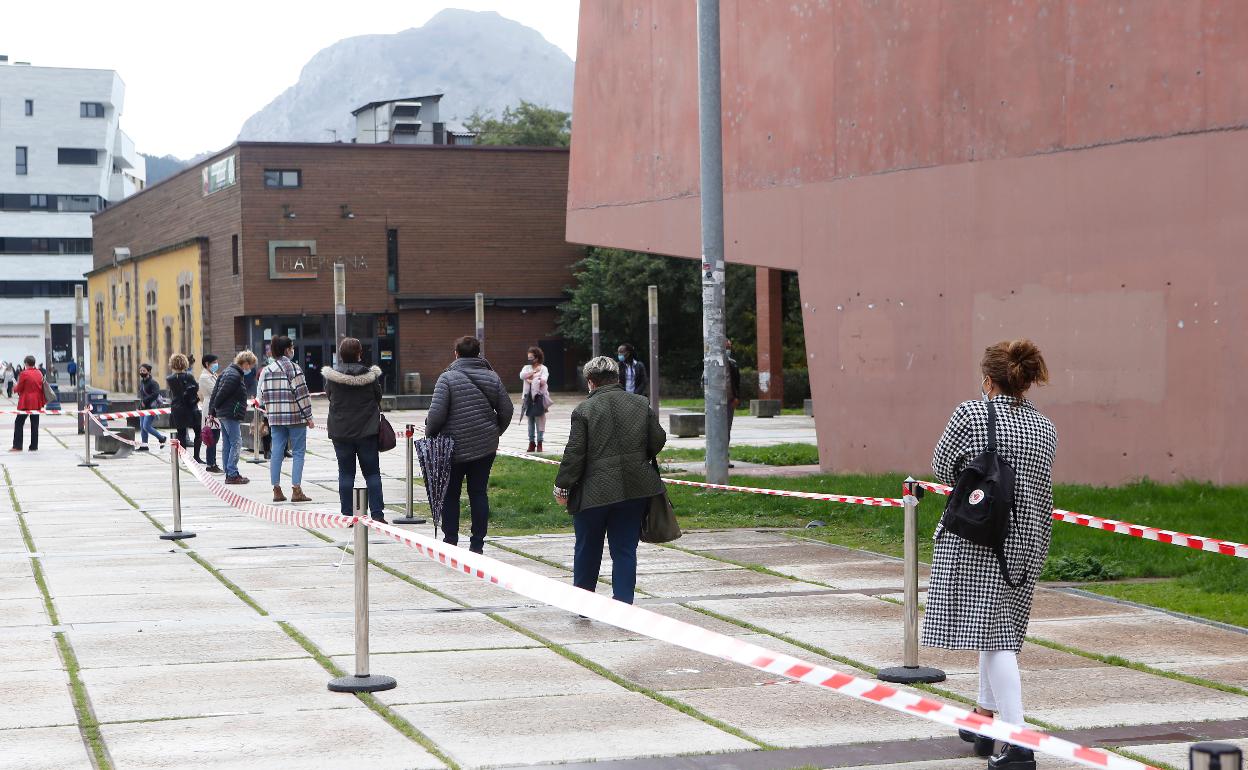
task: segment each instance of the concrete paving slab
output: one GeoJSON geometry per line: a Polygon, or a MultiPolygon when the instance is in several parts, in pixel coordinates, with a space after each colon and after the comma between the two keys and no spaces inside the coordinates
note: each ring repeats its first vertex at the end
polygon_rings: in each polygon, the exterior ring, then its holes
{"type": "MultiPolygon", "coordinates": [[[[353,613],[354,594],[350,586],[332,587],[321,589],[280,589],[248,590],[247,592],[259,605],[272,614],[285,616],[332,612],[339,613],[353,613]]],[[[373,580],[370,574],[369,604],[372,611],[419,608],[424,609],[456,607],[456,605],[433,594],[393,578],[388,581],[373,580]]]]}
{"type": "Polygon", "coordinates": [[[92,770],[93,764],[77,726],[0,730],[0,770],[92,770]]]}
{"type": "Polygon", "coordinates": [[[648,575],[638,574],[638,588],[653,596],[707,596],[743,593],[782,593],[810,590],[820,588],[813,584],[787,579],[742,569],[705,572],[666,573],[648,575]]]}
{"type": "MultiPolygon", "coordinates": [[[[1191,743],[1167,743],[1165,744],[1136,745],[1130,746],[1131,751],[1153,761],[1159,761],[1180,768],[1188,768],[1191,743]]],[[[1238,740],[1219,740],[1218,743],[1225,743],[1233,745],[1239,748],[1244,756],[1248,758],[1248,739],[1240,739],[1238,740]]]]}
{"type": "Polygon", "coordinates": [[[34,670],[32,671],[8,672],[0,681],[0,701],[10,705],[0,711],[0,731],[16,728],[41,727],[60,725],[76,725],[76,714],[73,706],[68,675],[62,670],[34,670]]]}
{"type": "Polygon", "coordinates": [[[209,624],[149,623],[102,628],[88,627],[70,630],[70,638],[80,665],[84,668],[133,667],[156,665],[189,664],[275,658],[303,657],[307,653],[271,621],[209,624]]]}
{"type": "Polygon", "coordinates": [[[1148,610],[1107,600],[1077,595],[1054,589],[1046,589],[1042,586],[1035,592],[1031,617],[1033,622],[1083,617],[1097,617],[1138,615],[1149,614],[1148,610]]]}
{"type": "MultiPolygon", "coordinates": [[[[882,559],[819,564],[777,565],[774,570],[796,578],[824,583],[839,589],[865,589],[902,588],[904,584],[904,566],[902,562],[882,559]]],[[[925,588],[930,569],[920,564],[920,587],[925,588]]]]}
{"type": "Polygon", "coordinates": [[[181,619],[211,617],[224,620],[231,616],[254,615],[254,611],[249,608],[223,586],[216,582],[203,584],[200,591],[189,594],[122,594],[99,596],[65,596],[57,599],[56,604],[61,623],[79,623],[181,619]]]}
{"type": "Polygon", "coordinates": [[[639,694],[620,690],[614,693],[505,700],[398,706],[396,710],[415,724],[462,764],[471,767],[602,760],[630,757],[749,750],[757,747],[639,694]]]}
{"type": "Polygon", "coordinates": [[[1220,683],[1248,689],[1248,657],[1208,661],[1195,661],[1165,662],[1154,664],[1157,668],[1165,670],[1189,675],[1220,683]]]}
{"type": "Polygon", "coordinates": [[[1202,623],[1178,618],[1158,612],[1146,612],[1122,617],[1100,618],[1094,621],[1069,620],[1033,621],[1028,632],[1037,637],[1066,644],[1080,649],[1118,655],[1137,662],[1151,663],[1204,660],[1243,657],[1248,649],[1248,634],[1233,632],[1202,623]]]}
{"type": "MultiPolygon", "coordinates": [[[[506,618],[555,643],[570,645],[599,642],[608,642],[643,639],[642,635],[621,629],[606,623],[581,619],[572,613],[557,609],[544,607],[535,609],[509,611],[504,614],[506,618]]],[[[678,605],[666,604],[645,605],[651,611],[730,636],[749,636],[749,631],[678,605]]]]}
{"type": "Polygon", "coordinates": [[[33,572],[30,576],[10,577],[0,578],[0,601],[18,599],[41,599],[42,595],[33,577],[33,572]]]}
{"type": "Polygon", "coordinates": [[[802,541],[778,532],[762,531],[747,529],[731,530],[697,531],[686,532],[674,544],[686,550],[752,549],[773,546],[791,546],[802,541]]]}
{"type": "MultiPolygon", "coordinates": [[[[887,764],[838,768],[838,770],[983,770],[986,764],[984,759],[971,757],[965,759],[931,760],[909,763],[893,763],[887,764]]],[[[1047,770],[1081,770],[1085,766],[1069,761],[1042,757],[1037,761],[1047,770]]]]}
{"type": "Polygon", "coordinates": [[[164,770],[191,767],[219,770],[253,770],[260,767],[280,767],[284,770],[319,770],[326,767],[366,767],[372,770],[441,770],[446,766],[367,709],[341,709],[329,711],[300,711],[283,714],[279,720],[257,719],[254,715],[101,726],[102,734],[117,767],[139,770],[164,770]]]}
{"type": "Polygon", "coordinates": [[[35,626],[48,626],[50,622],[41,599],[25,598],[0,599],[0,628],[35,626]]]}
{"type": "MultiPolygon", "coordinates": [[[[743,563],[775,568],[781,565],[819,565],[864,560],[863,552],[829,544],[816,543],[789,538],[784,538],[782,542],[759,546],[736,546],[712,549],[698,548],[697,553],[743,563]]],[[[675,543],[678,547],[687,548],[683,538],[675,543]]]]}
{"type": "Polygon", "coordinates": [[[814,596],[705,600],[692,603],[697,606],[755,624],[776,632],[789,634],[801,630],[813,631],[831,629],[896,627],[899,634],[902,627],[904,608],[873,597],[859,594],[830,594],[814,596]]]}
{"type": "Polygon", "coordinates": [[[443,579],[426,578],[422,581],[439,591],[472,607],[525,606],[545,606],[540,602],[530,599],[496,585],[474,578],[452,572],[447,570],[443,579]]]}
{"type": "Polygon", "coordinates": [[[0,634],[0,673],[31,671],[61,671],[63,667],[58,648],[50,632],[39,629],[20,629],[13,633],[0,634]]]}
{"type": "MultiPolygon", "coordinates": [[[[403,704],[498,700],[566,695],[622,692],[624,688],[543,647],[513,650],[471,650],[447,652],[403,653],[374,655],[369,659],[372,672],[396,677],[400,684],[400,688],[375,694],[386,704],[403,704]]],[[[344,669],[352,669],[354,657],[343,656],[334,660],[344,669]]]]}
{"type": "Polygon", "coordinates": [[[280,724],[289,712],[326,709],[346,710],[367,708],[357,699],[328,691],[326,684],[332,677],[310,657],[287,660],[205,663],[194,665],[154,665],[83,669],[81,675],[90,695],[97,718],[102,722],[160,719],[174,717],[199,717],[233,713],[264,714],[270,726],[280,724]]]}
{"type": "MultiPolygon", "coordinates": [[[[230,551],[213,551],[205,555],[218,570],[241,569],[253,567],[291,566],[333,566],[339,563],[343,553],[340,549],[329,547],[284,547],[280,548],[253,548],[230,551]]],[[[284,532],[283,542],[295,542],[289,539],[292,536],[284,532]]]]}
{"type": "MultiPolygon", "coordinates": [[[[510,647],[537,647],[538,643],[477,612],[456,612],[423,614],[372,612],[370,616],[369,641],[372,654],[392,652],[483,649],[510,647]]],[[[315,643],[321,651],[330,656],[354,654],[354,618],[303,619],[292,621],[297,629],[315,643]]]]}

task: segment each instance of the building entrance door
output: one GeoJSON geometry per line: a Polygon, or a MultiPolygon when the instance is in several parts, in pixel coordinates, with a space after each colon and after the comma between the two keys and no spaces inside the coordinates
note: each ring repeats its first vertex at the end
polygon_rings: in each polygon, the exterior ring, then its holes
{"type": "Polygon", "coordinates": [[[324,392],[324,379],[320,371],[328,359],[325,344],[319,341],[306,341],[298,343],[299,355],[299,361],[303,366],[309,392],[324,392]]]}

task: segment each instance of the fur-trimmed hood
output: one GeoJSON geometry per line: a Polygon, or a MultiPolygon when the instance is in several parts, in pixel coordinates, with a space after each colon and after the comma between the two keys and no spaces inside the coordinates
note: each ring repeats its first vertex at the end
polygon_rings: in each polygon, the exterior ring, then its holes
{"type": "Polygon", "coordinates": [[[337,368],[322,368],[321,373],[325,379],[339,385],[361,387],[371,385],[381,376],[382,372],[378,365],[367,368],[360,364],[339,364],[345,371],[341,371],[337,368]]]}

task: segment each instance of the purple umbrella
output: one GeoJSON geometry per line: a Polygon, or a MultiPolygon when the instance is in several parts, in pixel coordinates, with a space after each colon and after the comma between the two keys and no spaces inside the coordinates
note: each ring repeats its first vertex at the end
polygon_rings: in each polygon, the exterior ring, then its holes
{"type": "Polygon", "coordinates": [[[445,496],[449,483],[454,445],[453,439],[448,435],[443,434],[432,438],[422,438],[415,441],[415,450],[423,475],[434,527],[435,539],[440,525],[445,496]]]}

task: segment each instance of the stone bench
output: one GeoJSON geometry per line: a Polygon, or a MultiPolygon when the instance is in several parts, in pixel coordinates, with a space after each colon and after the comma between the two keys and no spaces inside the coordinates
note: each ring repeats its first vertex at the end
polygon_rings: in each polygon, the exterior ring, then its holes
{"type": "Polygon", "coordinates": [[[391,412],[395,410],[397,406],[397,398],[394,396],[383,396],[380,402],[380,412],[391,412]]]}
{"type": "MultiPolygon", "coordinates": [[[[97,433],[95,440],[95,454],[104,455],[114,458],[124,457],[132,451],[131,446],[107,434],[97,433]]],[[[109,431],[134,441],[136,434],[136,429],[128,426],[114,425],[109,426],[109,431]]]]}
{"type": "Polygon", "coordinates": [[[813,399],[804,399],[804,412],[807,417],[814,417],[814,410],[813,399]]]}
{"type": "Polygon", "coordinates": [[[698,412],[674,412],[669,414],[669,424],[670,432],[677,437],[697,437],[705,434],[705,414],[698,412]]]}
{"type": "Polygon", "coordinates": [[[781,415],[781,401],[776,399],[753,399],[750,403],[750,416],[761,418],[773,418],[781,415]]]}
{"type": "Polygon", "coordinates": [[[426,410],[430,408],[432,397],[431,393],[424,395],[400,395],[395,397],[398,410],[426,410]]]}

